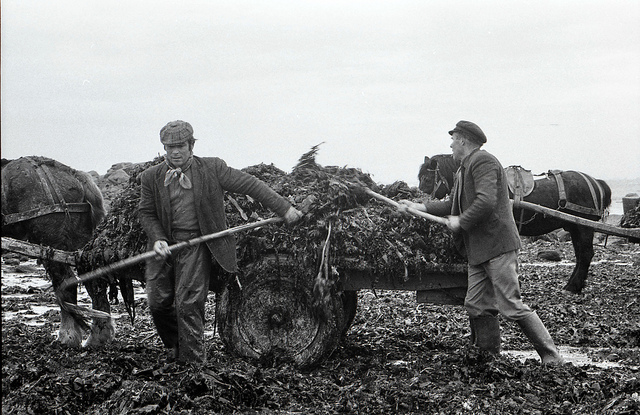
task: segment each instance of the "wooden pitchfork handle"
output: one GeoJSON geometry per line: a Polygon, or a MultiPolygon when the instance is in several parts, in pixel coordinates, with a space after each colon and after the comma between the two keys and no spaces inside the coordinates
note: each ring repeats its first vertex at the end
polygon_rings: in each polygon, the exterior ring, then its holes
{"type": "MultiPolygon", "coordinates": [[[[58,289],[63,290],[71,286],[86,282],[101,277],[105,275],[131,266],[155,257],[156,255],[155,251],[149,251],[105,266],[76,277],[76,280],[69,279],[65,280],[58,289]]],[[[242,225],[211,234],[201,236],[187,241],[183,241],[173,245],[169,246],[169,250],[174,253],[182,249],[212,240],[224,237],[242,231],[256,228],[275,223],[282,222],[284,218],[278,217],[267,219],[242,225]]]]}
{"type": "MultiPolygon", "coordinates": [[[[421,217],[441,224],[446,225],[447,223],[447,219],[424,212],[418,210],[410,207],[406,207],[408,211],[415,216],[421,217]]],[[[364,191],[369,195],[373,197],[397,208],[401,205],[393,200],[375,192],[365,187],[364,191]]]]}

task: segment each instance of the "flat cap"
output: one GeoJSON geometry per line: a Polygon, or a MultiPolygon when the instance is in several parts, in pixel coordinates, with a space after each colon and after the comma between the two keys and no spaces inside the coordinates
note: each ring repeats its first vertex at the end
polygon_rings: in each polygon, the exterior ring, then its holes
{"type": "Polygon", "coordinates": [[[455,132],[463,132],[470,139],[479,144],[483,144],[487,142],[487,139],[484,133],[479,126],[472,122],[462,120],[458,122],[453,130],[449,131],[450,136],[455,132]]]}
{"type": "Polygon", "coordinates": [[[188,141],[193,138],[193,129],[191,125],[187,122],[181,120],[178,120],[167,123],[160,131],[160,140],[163,145],[172,145],[181,144],[188,141]]]}

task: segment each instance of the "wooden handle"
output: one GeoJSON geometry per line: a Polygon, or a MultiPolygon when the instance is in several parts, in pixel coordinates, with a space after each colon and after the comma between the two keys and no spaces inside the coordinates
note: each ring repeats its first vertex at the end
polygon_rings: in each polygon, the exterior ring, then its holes
{"type": "MultiPolygon", "coordinates": [[[[155,251],[150,251],[107,265],[79,276],[74,280],[69,279],[64,281],[58,289],[63,290],[71,286],[101,277],[105,275],[131,266],[155,257],[156,255],[155,251]]],[[[169,247],[169,250],[173,253],[185,248],[191,246],[230,235],[242,231],[264,226],[268,224],[281,222],[283,219],[279,217],[272,218],[263,220],[238,226],[214,233],[198,237],[191,240],[180,242],[169,247]]]]}
{"type": "Polygon", "coordinates": [[[74,266],[77,266],[77,259],[80,255],[80,251],[69,252],[27,242],[3,236],[2,237],[2,250],[5,250],[18,253],[32,257],[51,260],[55,262],[59,262],[74,266]]]}
{"type": "MultiPolygon", "coordinates": [[[[446,225],[448,221],[444,218],[420,211],[410,207],[407,207],[407,210],[415,216],[421,217],[441,224],[446,225]]],[[[375,192],[365,187],[365,192],[371,196],[397,208],[401,205],[393,200],[375,192]]]]}
{"type": "Polygon", "coordinates": [[[522,200],[518,201],[511,200],[512,204],[517,208],[527,209],[573,223],[591,228],[598,232],[605,234],[633,238],[640,238],[640,228],[626,228],[618,227],[608,224],[583,218],[546,207],[542,206],[522,200]]]}

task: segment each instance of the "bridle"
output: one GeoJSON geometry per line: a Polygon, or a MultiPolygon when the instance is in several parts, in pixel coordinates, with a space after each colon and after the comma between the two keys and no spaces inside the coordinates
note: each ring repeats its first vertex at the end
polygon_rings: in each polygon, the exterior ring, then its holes
{"type": "Polygon", "coordinates": [[[434,187],[433,191],[429,194],[432,198],[436,198],[435,196],[439,189],[444,185],[446,192],[445,194],[451,194],[451,189],[449,184],[445,177],[441,173],[438,165],[436,162],[436,169],[425,169],[430,172],[434,172],[434,187]]]}

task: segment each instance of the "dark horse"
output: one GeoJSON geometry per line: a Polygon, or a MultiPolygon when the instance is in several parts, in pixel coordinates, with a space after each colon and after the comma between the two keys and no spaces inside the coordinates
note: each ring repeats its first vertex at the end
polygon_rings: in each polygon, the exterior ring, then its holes
{"type": "MultiPolygon", "coordinates": [[[[94,229],[105,216],[102,194],[90,175],[73,169],[52,159],[41,157],[23,157],[16,160],[2,160],[2,235],[66,251],[75,251],[83,247],[92,237],[94,229]]],[[[77,304],[77,289],[75,285],[59,293],[58,288],[64,279],[76,277],[71,265],[43,259],[43,265],[51,279],[60,301],[73,304],[77,304]]],[[[61,307],[61,323],[58,340],[63,344],[75,347],[80,346],[84,332],[82,320],[74,318],[74,314],[61,307]]],[[[83,345],[87,346],[98,346],[114,338],[115,330],[111,317],[107,319],[94,319],[89,337],[83,345]]],[[[93,308],[109,313],[110,307],[106,292],[106,281],[97,281],[84,285],[92,298],[93,308]]]]}
{"type": "MultiPolygon", "coordinates": [[[[522,200],[557,210],[561,206],[566,207],[561,211],[592,220],[600,220],[604,211],[611,203],[611,190],[604,181],[594,179],[582,173],[573,171],[559,172],[566,196],[566,205],[560,195],[556,175],[549,173],[543,178],[535,180],[532,192],[522,200]]],[[[570,292],[580,294],[585,285],[589,267],[594,254],[593,245],[594,229],[523,209],[514,208],[514,216],[521,236],[536,236],[546,234],[561,227],[570,233],[576,257],[576,264],[569,280],[564,289],[570,292]]],[[[454,160],[451,154],[442,154],[426,158],[419,171],[419,189],[437,199],[441,199],[451,192],[455,173],[460,165],[454,160]]],[[[510,198],[514,197],[510,189],[510,198]]]]}

